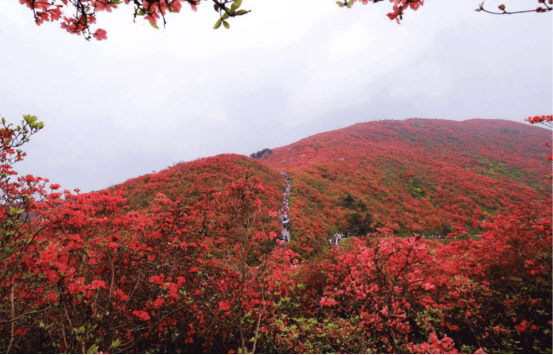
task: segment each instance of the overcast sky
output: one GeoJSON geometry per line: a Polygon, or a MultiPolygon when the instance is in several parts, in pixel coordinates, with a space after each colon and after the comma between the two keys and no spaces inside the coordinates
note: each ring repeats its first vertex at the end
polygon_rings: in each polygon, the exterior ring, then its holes
{"type": "MultiPolygon", "coordinates": [[[[108,30],[108,40],[87,42],[81,37],[69,34],[59,28],[59,23],[34,24],[31,12],[16,0],[0,0],[0,115],[13,122],[19,121],[24,113],[36,114],[47,126],[23,149],[29,153],[26,161],[15,166],[17,172],[47,177],[69,189],[96,190],[184,161],[224,153],[250,154],[264,148],[286,145],[309,135],[375,119],[419,117],[462,120],[473,118],[499,118],[521,121],[529,115],[552,114],[552,13],[497,16],[474,12],[481,0],[445,1],[428,0],[417,12],[409,12],[400,26],[384,15],[391,9],[388,2],[354,6],[351,10],[337,8],[334,0],[243,0],[243,7],[252,10],[250,14],[230,21],[231,29],[212,30],[217,17],[210,3],[202,3],[195,14],[184,5],[182,14],[169,15],[167,28],[156,30],[140,19],[133,23],[131,6],[124,6],[112,13],[102,13],[98,19],[99,27],[108,30]]],[[[504,0],[508,7],[528,5],[528,0],[504,0]]],[[[492,9],[501,2],[490,0],[485,3],[492,9]]]]}

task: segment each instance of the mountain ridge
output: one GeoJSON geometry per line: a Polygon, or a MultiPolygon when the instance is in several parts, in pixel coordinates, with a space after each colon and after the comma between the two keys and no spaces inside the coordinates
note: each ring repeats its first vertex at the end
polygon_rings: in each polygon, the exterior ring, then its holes
{"type": "MultiPolygon", "coordinates": [[[[403,120],[386,120],[363,122],[338,129],[318,133],[281,147],[271,148],[273,154],[263,156],[261,161],[267,161],[276,166],[288,166],[285,162],[277,161],[276,157],[280,155],[287,159],[285,151],[296,150],[300,147],[310,146],[315,152],[322,147],[323,142],[331,140],[331,136],[337,136],[342,139],[352,137],[377,143],[390,141],[390,134],[395,134],[397,139],[397,128],[401,128],[408,132],[416,132],[423,128],[428,128],[437,133],[454,133],[445,131],[438,124],[447,124],[450,128],[467,130],[471,126],[487,126],[498,131],[496,136],[486,136],[495,138],[495,144],[505,143],[505,138],[512,145],[517,140],[512,138],[513,134],[521,135],[532,139],[551,140],[546,129],[512,121],[495,119],[471,119],[463,121],[456,121],[441,119],[429,119],[411,118],[403,120]],[[368,135],[365,133],[373,133],[368,135]]],[[[291,157],[301,160],[303,164],[310,159],[303,159],[299,157],[291,157]]],[[[448,144],[455,143],[453,138],[448,144]]],[[[537,153],[540,158],[545,155],[537,153]]],[[[474,129],[471,133],[478,133],[474,129]]],[[[413,140],[412,136],[407,138],[413,140]]],[[[529,149],[534,150],[535,146],[529,149]]]]}

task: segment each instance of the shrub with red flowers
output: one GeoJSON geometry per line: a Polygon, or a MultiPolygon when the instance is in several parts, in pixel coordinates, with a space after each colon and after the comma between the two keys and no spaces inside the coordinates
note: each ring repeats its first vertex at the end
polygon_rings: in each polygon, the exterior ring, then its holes
{"type": "MultiPolygon", "coordinates": [[[[356,193],[339,199],[337,204],[325,206],[333,223],[346,226],[349,218],[372,233],[344,239],[338,246],[315,249],[325,237],[321,221],[294,221],[290,243],[281,244],[276,237],[281,225],[275,216],[284,186],[279,171],[250,159],[229,155],[183,164],[97,193],[72,193],[39,177],[25,176],[15,180],[12,165],[25,156],[18,148],[44,126],[33,116],[26,116],[18,128],[2,122],[0,159],[2,199],[0,206],[1,260],[0,289],[0,352],[138,352],[142,353],[261,352],[269,353],[364,352],[444,353],[467,352],[551,352],[551,307],[552,245],[551,205],[545,197],[520,200],[501,197],[503,208],[493,215],[467,221],[481,232],[478,237],[453,240],[426,239],[421,235],[398,237],[395,222],[383,219],[377,224],[356,193]],[[308,244],[308,238],[300,233],[311,225],[321,238],[308,244]],[[341,213],[341,208],[359,212],[360,218],[341,213]]],[[[297,195],[306,192],[318,204],[321,200],[312,188],[322,188],[301,173],[294,175],[291,211],[302,216],[311,206],[297,195]]],[[[415,195],[439,197],[426,182],[408,170],[402,173],[415,195]]],[[[330,181],[342,182],[332,169],[324,170],[319,167],[306,169],[326,175],[330,181]]],[[[466,198],[459,198],[445,213],[469,204],[466,198]]],[[[467,233],[460,223],[456,233],[467,233]]],[[[495,193],[506,196],[499,187],[495,193]]]]}

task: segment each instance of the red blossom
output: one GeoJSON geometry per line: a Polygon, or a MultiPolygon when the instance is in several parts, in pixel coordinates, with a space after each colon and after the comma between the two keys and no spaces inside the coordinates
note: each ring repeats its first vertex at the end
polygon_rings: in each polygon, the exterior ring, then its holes
{"type": "Polygon", "coordinates": [[[91,285],[91,289],[96,290],[94,289],[102,288],[106,289],[106,285],[104,281],[98,280],[94,280],[91,285]]]}
{"type": "Polygon", "coordinates": [[[143,311],[140,311],[136,310],[132,312],[132,314],[139,318],[139,319],[143,321],[147,321],[151,319],[149,314],[147,312],[143,311]]]}
{"type": "Polygon", "coordinates": [[[226,311],[230,309],[230,303],[226,301],[219,301],[218,304],[219,304],[219,308],[224,311],[226,311]]]}
{"type": "Polygon", "coordinates": [[[68,286],[68,290],[70,294],[75,295],[85,291],[85,287],[81,284],[82,283],[77,281],[77,282],[70,283],[68,286]]]}
{"type": "Polygon", "coordinates": [[[166,301],[162,298],[157,298],[153,305],[155,309],[159,309],[164,303],[166,301]]]}
{"type": "Polygon", "coordinates": [[[59,275],[54,271],[52,270],[47,270],[44,275],[49,281],[53,283],[57,283],[60,279],[59,275]]]}
{"type": "Polygon", "coordinates": [[[21,328],[17,328],[14,332],[14,335],[17,336],[23,336],[27,334],[28,330],[27,328],[19,327],[21,328]]]}
{"type": "Polygon", "coordinates": [[[529,323],[525,320],[518,325],[514,328],[520,333],[525,332],[529,325],[529,323]]]}
{"type": "Polygon", "coordinates": [[[321,297],[320,305],[324,307],[325,306],[330,307],[334,306],[338,304],[333,298],[327,297],[323,297],[322,299],[321,297]]]}
{"type": "Polygon", "coordinates": [[[540,116],[531,116],[525,119],[527,121],[533,124],[539,123],[542,122],[552,122],[553,120],[553,115],[544,115],[540,116]]]}

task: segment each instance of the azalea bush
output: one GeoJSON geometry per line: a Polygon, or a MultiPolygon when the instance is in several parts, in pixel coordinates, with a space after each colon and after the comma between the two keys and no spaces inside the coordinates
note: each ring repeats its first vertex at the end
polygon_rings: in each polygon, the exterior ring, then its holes
{"type": "MultiPolygon", "coordinates": [[[[551,353],[552,205],[530,200],[522,204],[509,204],[509,209],[478,222],[480,237],[448,241],[426,239],[417,234],[398,238],[393,228],[375,226],[375,231],[368,236],[348,237],[338,246],[309,253],[295,251],[303,240],[282,243],[276,236],[281,226],[276,214],[285,182],[270,183],[271,170],[229,155],[218,158],[226,168],[209,167],[219,171],[220,180],[202,183],[203,188],[179,189],[169,183],[166,193],[159,192],[161,180],[179,170],[170,170],[147,178],[150,188],[125,185],[93,193],[70,192],[42,178],[30,176],[17,177],[12,167],[26,155],[19,148],[44,126],[33,116],[25,116],[19,127],[4,123],[1,130],[1,207],[0,350],[4,352],[113,352],[186,352],[260,352],[271,353],[366,352],[439,353],[476,352],[551,353]]],[[[189,166],[207,179],[200,161],[189,166]]],[[[355,198],[350,196],[347,205],[355,206],[355,198]]]]}

